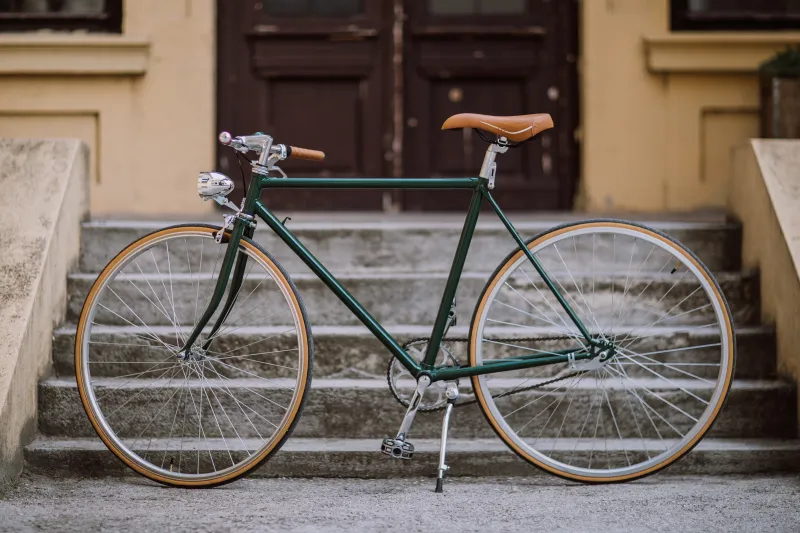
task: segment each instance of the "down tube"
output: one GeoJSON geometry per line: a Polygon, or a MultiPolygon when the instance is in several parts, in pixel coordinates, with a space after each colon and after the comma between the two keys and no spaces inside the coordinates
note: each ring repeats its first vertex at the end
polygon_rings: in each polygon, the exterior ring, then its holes
{"type": "Polygon", "coordinates": [[[313,255],[275,216],[271,211],[258,200],[255,206],[256,212],[265,222],[320,279],[353,313],[394,356],[398,358],[416,379],[422,367],[412,358],[405,351],[391,335],[361,305],[338,281],[326,267],[316,259],[313,255]]]}

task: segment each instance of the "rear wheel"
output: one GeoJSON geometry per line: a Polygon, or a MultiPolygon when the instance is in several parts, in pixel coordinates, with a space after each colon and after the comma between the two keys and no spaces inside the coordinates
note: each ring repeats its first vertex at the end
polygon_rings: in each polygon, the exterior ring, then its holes
{"type": "MultiPolygon", "coordinates": [[[[615,221],[589,221],[558,227],[528,242],[529,247],[594,338],[603,339],[614,346],[613,356],[473,377],[472,382],[479,405],[497,434],[523,459],[561,477],[588,482],[614,482],[632,480],[663,469],[691,450],[710,429],[724,402],[733,377],[735,349],[731,315],[721,291],[710,271],[690,252],[665,234],[633,224],[615,221]]],[[[470,335],[470,365],[478,365],[500,358],[554,354],[564,350],[586,354],[586,342],[521,250],[511,254],[491,277],[477,305],[470,335]],[[540,337],[562,337],[558,340],[536,342],[540,337]]]]}
{"type": "MultiPolygon", "coordinates": [[[[108,448],[128,466],[148,478],[165,484],[188,487],[205,487],[230,482],[255,468],[281,447],[298,418],[311,381],[313,346],[302,302],[287,274],[264,250],[248,239],[242,239],[238,251],[247,259],[243,282],[235,294],[237,300],[214,335],[210,329],[224,308],[221,304],[187,357],[178,354],[210,299],[227,245],[227,237],[220,244],[214,240],[218,227],[199,225],[167,227],[137,240],[117,255],[104,269],[89,291],[77,328],[75,355],[76,377],[81,400],[93,426],[108,448]]],[[[226,301],[231,288],[230,282],[222,302],[226,301]]]]}

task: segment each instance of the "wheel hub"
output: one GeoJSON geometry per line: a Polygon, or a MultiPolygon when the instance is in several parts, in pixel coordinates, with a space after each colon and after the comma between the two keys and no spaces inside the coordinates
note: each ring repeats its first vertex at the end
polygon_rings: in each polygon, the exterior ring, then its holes
{"type": "Polygon", "coordinates": [[[185,362],[194,361],[204,361],[207,357],[207,351],[199,346],[195,345],[188,349],[183,350],[178,352],[177,356],[180,360],[185,362]]]}
{"type": "Polygon", "coordinates": [[[612,360],[616,353],[616,352],[613,346],[602,346],[595,354],[593,358],[572,362],[570,365],[571,369],[578,371],[585,371],[598,370],[603,368],[612,360]]]}
{"type": "Polygon", "coordinates": [[[601,362],[606,363],[614,356],[616,352],[612,346],[608,348],[603,350],[598,354],[598,358],[601,362]]]}

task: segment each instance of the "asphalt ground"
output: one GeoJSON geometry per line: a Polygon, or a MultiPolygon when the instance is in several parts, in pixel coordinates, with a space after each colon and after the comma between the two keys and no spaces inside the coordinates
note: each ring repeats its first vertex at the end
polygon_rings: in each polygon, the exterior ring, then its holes
{"type": "Polygon", "coordinates": [[[679,477],[662,475],[627,484],[596,486],[580,485],[555,479],[495,478],[455,478],[447,481],[444,494],[434,494],[434,479],[395,479],[373,480],[343,479],[245,479],[210,491],[165,488],[138,477],[100,478],[56,478],[25,474],[18,485],[0,499],[0,531],[173,531],[420,532],[436,532],[635,531],[693,531],[800,532],[800,475],[728,477],[679,477]]]}

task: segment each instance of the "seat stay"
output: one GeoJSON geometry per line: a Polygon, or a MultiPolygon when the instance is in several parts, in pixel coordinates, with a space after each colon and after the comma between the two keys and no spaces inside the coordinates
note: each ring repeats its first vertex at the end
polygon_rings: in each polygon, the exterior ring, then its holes
{"type": "Polygon", "coordinates": [[[594,346],[596,342],[577,314],[561,293],[536,257],[526,244],[516,229],[504,213],[491,194],[487,190],[486,197],[489,203],[499,218],[528,260],[533,266],[550,291],[567,314],[580,333],[584,338],[588,346],[594,346]]]}

